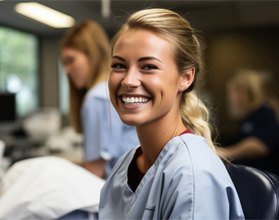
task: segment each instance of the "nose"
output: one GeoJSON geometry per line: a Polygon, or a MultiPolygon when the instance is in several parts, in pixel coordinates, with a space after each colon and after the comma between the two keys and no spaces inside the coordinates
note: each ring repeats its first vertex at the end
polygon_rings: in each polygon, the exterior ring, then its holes
{"type": "Polygon", "coordinates": [[[135,88],[139,86],[140,84],[140,74],[138,70],[136,69],[138,68],[129,68],[127,73],[125,75],[122,81],[121,80],[121,85],[127,88],[135,88]]]}

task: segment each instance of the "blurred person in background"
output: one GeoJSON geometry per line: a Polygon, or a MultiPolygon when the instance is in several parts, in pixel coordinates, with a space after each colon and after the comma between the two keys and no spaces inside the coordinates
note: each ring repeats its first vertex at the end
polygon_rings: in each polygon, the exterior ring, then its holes
{"type": "Polygon", "coordinates": [[[60,42],[61,58],[69,82],[70,94],[70,122],[76,131],[84,135],[84,161],[81,165],[99,177],[105,178],[108,174],[120,156],[130,148],[137,145],[138,141],[135,128],[123,124],[110,102],[107,90],[107,75],[109,71],[110,59],[110,46],[108,38],[102,27],[94,21],[87,20],[77,24],[66,32],[60,42]]]}
{"type": "Polygon", "coordinates": [[[227,97],[230,114],[232,116],[239,121],[239,125],[238,134],[236,135],[235,142],[230,145],[223,148],[219,148],[224,156],[235,163],[246,165],[269,171],[278,174],[278,163],[275,158],[278,156],[279,140],[279,125],[278,118],[279,112],[278,103],[271,94],[268,87],[267,80],[268,78],[266,74],[252,70],[244,69],[237,72],[229,81],[227,85],[227,97]]]}

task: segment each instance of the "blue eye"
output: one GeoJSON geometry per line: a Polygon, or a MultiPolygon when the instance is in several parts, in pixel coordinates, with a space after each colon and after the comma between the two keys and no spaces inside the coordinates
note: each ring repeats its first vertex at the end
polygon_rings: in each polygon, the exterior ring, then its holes
{"type": "Polygon", "coordinates": [[[152,64],[145,64],[147,65],[143,65],[142,68],[143,70],[147,70],[158,69],[158,67],[152,64]]]}
{"type": "Polygon", "coordinates": [[[111,65],[111,68],[117,70],[126,69],[126,66],[123,64],[119,63],[115,63],[111,65]]]}

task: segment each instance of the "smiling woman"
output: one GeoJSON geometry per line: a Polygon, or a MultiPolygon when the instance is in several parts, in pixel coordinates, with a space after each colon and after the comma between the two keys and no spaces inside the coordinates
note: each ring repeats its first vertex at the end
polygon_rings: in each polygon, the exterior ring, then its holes
{"type": "MultiPolygon", "coordinates": [[[[181,77],[177,74],[173,57],[169,56],[172,52],[169,42],[163,38],[145,30],[131,30],[124,33],[115,44],[113,53],[112,68],[109,82],[111,98],[122,120],[126,123],[132,125],[142,125],[168,114],[170,111],[175,115],[179,108],[177,100],[178,84],[184,80],[185,86],[193,81],[194,73],[193,68],[188,71],[181,77]],[[140,98],[146,102],[136,102],[140,98]],[[130,52],[131,50],[135,51],[131,56],[130,52]],[[124,101],[129,99],[129,102],[124,101]]],[[[171,115],[166,117],[172,121],[165,121],[171,125],[176,126],[177,122],[171,119],[179,119],[171,115]]]]}
{"type": "Polygon", "coordinates": [[[194,88],[202,69],[201,46],[189,22],[173,11],[162,9],[149,9],[137,12],[131,15],[125,24],[115,36],[112,47],[112,61],[109,82],[110,97],[113,104],[123,122],[130,125],[136,126],[140,143],[140,147],[130,150],[117,164],[102,191],[100,205],[100,219],[244,219],[237,193],[222,161],[216,154],[208,122],[209,116],[207,108],[195,93],[194,88]]]}

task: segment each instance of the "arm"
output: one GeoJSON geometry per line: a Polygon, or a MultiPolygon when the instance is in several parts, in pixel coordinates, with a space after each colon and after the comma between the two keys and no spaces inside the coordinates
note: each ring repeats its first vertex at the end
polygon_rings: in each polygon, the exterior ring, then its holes
{"type": "Polygon", "coordinates": [[[225,147],[218,147],[217,150],[220,154],[222,156],[230,160],[241,159],[250,159],[267,156],[266,155],[270,152],[267,146],[264,142],[259,139],[255,137],[248,137],[250,138],[246,138],[238,143],[224,148],[225,147]]]}
{"type": "Polygon", "coordinates": [[[101,156],[103,151],[107,150],[103,148],[109,144],[106,137],[108,134],[107,128],[108,120],[105,114],[107,113],[106,107],[104,101],[93,97],[89,97],[91,98],[86,99],[84,104],[82,108],[82,116],[81,114],[84,137],[84,159],[85,161],[80,164],[83,167],[94,174],[102,178],[105,176],[106,160],[101,156]]]}
{"type": "Polygon", "coordinates": [[[82,120],[84,135],[84,160],[83,167],[87,168],[90,171],[99,176],[104,177],[111,170],[112,162],[120,150],[118,147],[121,140],[122,134],[122,125],[115,110],[113,113],[113,108],[110,104],[109,100],[103,98],[89,97],[85,102],[83,106],[82,113],[82,120]]]}
{"type": "Polygon", "coordinates": [[[101,178],[104,178],[105,176],[105,171],[106,161],[103,159],[101,158],[96,160],[90,161],[86,161],[80,164],[81,166],[92,173],[101,178]]]}

